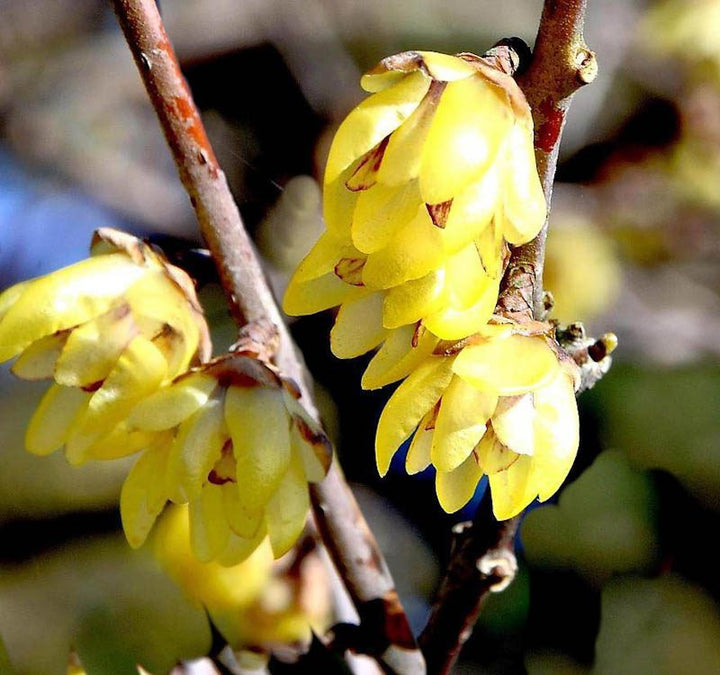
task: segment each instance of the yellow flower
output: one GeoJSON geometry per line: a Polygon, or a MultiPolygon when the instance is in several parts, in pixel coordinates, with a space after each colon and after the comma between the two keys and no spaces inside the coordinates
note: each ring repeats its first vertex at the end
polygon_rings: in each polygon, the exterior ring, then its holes
{"type": "Polygon", "coordinates": [[[155,435],[130,472],[122,489],[120,508],[126,536],[132,547],[141,546],[166,502],[189,503],[191,542],[196,556],[203,561],[217,560],[224,564],[233,564],[247,557],[268,536],[276,558],[288,551],[302,532],[309,507],[308,482],[318,482],[325,476],[332,454],[322,429],[308,416],[297,401],[294,387],[257,359],[241,354],[222,356],[177,378],[174,382],[141,402],[131,413],[128,423],[131,428],[155,435]]]}
{"type": "Polygon", "coordinates": [[[293,561],[293,572],[289,571],[282,561],[273,563],[273,552],[266,538],[247,559],[237,565],[224,566],[216,562],[200,562],[194,554],[190,544],[190,521],[186,507],[172,507],[160,520],[153,543],[155,555],[169,575],[183,590],[190,600],[204,607],[218,630],[234,649],[267,649],[276,644],[308,643],[311,637],[311,626],[322,633],[327,627],[329,615],[329,600],[326,580],[317,567],[323,564],[312,555],[293,561]]]}
{"type": "Polygon", "coordinates": [[[471,499],[479,481],[484,474],[488,474],[495,516],[502,520],[514,516],[536,498],[546,500],[557,491],[572,466],[578,445],[578,418],[574,392],[575,366],[559,359],[540,325],[490,324],[455,355],[431,355],[400,385],[388,402],[381,416],[377,431],[376,454],[379,471],[384,476],[398,447],[415,432],[406,457],[407,473],[417,473],[432,464],[436,470],[436,490],[441,506],[448,512],[457,511],[471,499]]]}
{"type": "MultiPolygon", "coordinates": [[[[330,151],[324,179],[324,214],[327,230],[293,275],[283,303],[288,314],[306,314],[341,305],[330,342],[334,353],[343,359],[359,355],[389,340],[397,329],[422,322],[422,327],[440,339],[457,340],[472,334],[489,319],[495,306],[508,244],[523,244],[535,236],[545,220],[546,207],[535,165],[531,114],[525,98],[512,77],[475,55],[449,56],[431,52],[408,52],[387,58],[363,78],[362,85],[373,94],[350,113],[339,128],[330,151]]],[[[407,344],[407,330],[401,340],[407,344]]]]}
{"type": "Polygon", "coordinates": [[[91,247],[91,258],[36,279],[13,286],[0,295],[0,362],[18,357],[11,370],[19,377],[32,380],[53,379],[54,383],[42,399],[28,427],[25,444],[30,452],[45,456],[65,444],[68,459],[75,464],[91,458],[107,459],[130,454],[148,441],[147,434],[128,433],[124,419],[135,404],[192,365],[208,358],[210,349],[208,330],[190,278],[143,242],[127,234],[106,228],[96,231],[91,247]]]}

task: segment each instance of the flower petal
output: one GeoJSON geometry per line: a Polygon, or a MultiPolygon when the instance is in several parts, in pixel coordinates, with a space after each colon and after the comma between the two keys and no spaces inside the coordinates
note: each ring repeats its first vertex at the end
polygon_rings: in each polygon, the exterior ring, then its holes
{"type": "Polygon", "coordinates": [[[432,272],[420,278],[402,284],[388,290],[385,296],[383,306],[383,324],[390,329],[415,323],[427,315],[438,311],[444,298],[443,293],[445,282],[444,270],[440,269],[432,272]]]}
{"type": "Polygon", "coordinates": [[[421,421],[414,435],[406,456],[405,467],[408,474],[413,475],[425,470],[431,463],[431,449],[433,437],[436,412],[435,408],[426,414],[421,421]]]}
{"type": "Polygon", "coordinates": [[[139,334],[139,329],[133,318],[128,305],[121,305],[71,330],[64,347],[57,361],[55,369],[55,379],[60,384],[75,387],[86,387],[103,381],[115,366],[120,356],[131,340],[139,334]]]}
{"type": "Polygon", "coordinates": [[[80,324],[105,312],[133,282],[148,271],[144,268],[131,262],[126,255],[118,253],[88,259],[29,282],[0,322],[0,361],[8,360],[32,343],[43,337],[80,324]]]}
{"type": "Polygon", "coordinates": [[[417,326],[404,326],[389,331],[388,337],[368,365],[362,377],[361,385],[363,389],[376,389],[403,378],[407,376],[427,358],[431,355],[438,342],[437,338],[428,331],[421,330],[416,338],[417,326]]]}
{"type": "Polygon", "coordinates": [[[504,173],[502,185],[504,200],[503,236],[511,245],[520,245],[528,242],[536,236],[544,224],[547,213],[546,202],[535,164],[532,127],[518,122],[513,127],[506,142],[504,165],[504,173]]]}
{"type": "Polygon", "coordinates": [[[275,558],[279,558],[290,550],[298,540],[304,528],[310,505],[307,481],[305,475],[302,458],[298,453],[293,453],[288,470],[280,484],[277,491],[267,504],[265,513],[268,534],[275,558]]]}
{"type": "Polygon", "coordinates": [[[293,277],[286,291],[283,301],[283,309],[287,315],[295,316],[312,314],[341,304],[347,301],[367,295],[370,291],[362,287],[349,285],[336,276],[332,271],[320,277],[307,281],[296,281],[293,277]]]}
{"type": "Polygon", "coordinates": [[[533,501],[537,493],[531,486],[531,470],[534,459],[528,455],[521,456],[505,470],[500,472],[489,475],[489,482],[491,491],[493,511],[497,520],[505,520],[516,516],[533,501]]]}
{"type": "Polygon", "coordinates": [[[148,431],[156,431],[175,427],[195,413],[200,408],[206,404],[218,385],[217,379],[201,372],[194,372],[157,391],[146,398],[135,407],[129,417],[128,421],[131,426],[148,431]]]}
{"type": "Polygon", "coordinates": [[[218,486],[221,491],[225,517],[233,533],[243,539],[252,539],[256,537],[260,529],[264,529],[264,509],[249,510],[240,498],[243,485],[231,482],[218,486]]]}
{"type": "Polygon", "coordinates": [[[209,399],[185,420],[180,425],[172,445],[169,464],[170,481],[184,497],[181,501],[194,499],[199,495],[213,467],[220,457],[223,447],[229,436],[224,419],[224,401],[220,398],[209,399]]]}
{"type": "Polygon", "coordinates": [[[165,465],[166,458],[161,448],[151,448],[140,456],[130,471],[123,485],[120,498],[120,508],[123,527],[128,542],[132,548],[138,548],[143,544],[157,517],[163,509],[165,501],[158,497],[157,491],[158,479],[165,465]]]}
{"type": "Polygon", "coordinates": [[[476,458],[484,473],[488,475],[492,475],[506,470],[520,458],[520,455],[508,449],[496,436],[492,428],[483,437],[476,447],[476,458]]]}
{"type": "Polygon", "coordinates": [[[529,455],[534,454],[534,423],[536,415],[533,392],[517,396],[506,396],[500,397],[497,408],[492,418],[493,429],[498,439],[510,450],[518,454],[529,455]]]}
{"type": "Polygon", "coordinates": [[[432,463],[439,471],[446,472],[452,471],[465,461],[485,433],[487,421],[493,413],[499,398],[494,394],[478,390],[457,377],[453,377],[443,396],[435,425],[431,455],[432,463]]]}
{"type": "Polygon", "coordinates": [[[290,460],[290,449],[289,420],[280,391],[262,387],[246,388],[232,386],[227,389],[225,400],[225,418],[233,443],[233,449],[237,465],[237,476],[242,501],[250,511],[263,507],[275,492],[288,468],[290,460]]]}
{"type": "Polygon", "coordinates": [[[331,182],[354,161],[369,151],[394,130],[414,111],[426,93],[430,85],[430,79],[418,72],[409,75],[394,85],[367,98],[356,107],[341,124],[336,134],[329,155],[325,175],[325,183],[331,182]]]}
{"type": "Polygon", "coordinates": [[[454,513],[467,504],[473,496],[483,473],[476,460],[475,456],[471,453],[460,466],[449,472],[438,471],[436,475],[436,493],[441,507],[448,513],[454,513]]]}
{"type": "Polygon", "coordinates": [[[442,231],[434,226],[426,209],[421,208],[414,219],[408,222],[395,236],[387,246],[369,255],[363,271],[363,280],[367,286],[377,289],[390,288],[414,279],[417,279],[440,267],[445,259],[442,240],[442,231]]]}
{"type": "Polygon", "coordinates": [[[559,368],[557,358],[543,337],[529,337],[518,335],[511,335],[505,338],[491,339],[464,348],[458,356],[453,366],[455,373],[477,388],[496,392],[502,395],[513,395],[525,393],[543,386],[553,379],[559,368]]]}
{"type": "Polygon", "coordinates": [[[222,492],[217,485],[208,484],[203,489],[200,497],[189,504],[190,529],[191,546],[194,554],[202,562],[209,562],[223,552],[230,539],[231,531],[228,523],[224,515],[224,507],[222,497],[222,492]]]}
{"type": "Polygon", "coordinates": [[[384,476],[389,469],[392,458],[399,447],[411,434],[425,415],[438,401],[452,378],[452,358],[444,357],[430,357],[419,365],[391,396],[382,413],[378,425],[376,437],[376,457],[379,473],[384,476]]]}
{"type": "Polygon", "coordinates": [[[459,194],[466,186],[478,180],[494,159],[508,129],[513,121],[511,111],[505,92],[479,75],[448,83],[438,105],[424,146],[420,176],[420,189],[425,203],[435,204],[447,201],[459,194]]]}
{"type": "Polygon", "coordinates": [[[374,349],[386,338],[388,332],[382,324],[383,298],[382,293],[373,293],[361,298],[345,302],[341,306],[330,334],[330,344],[333,354],[339,358],[353,358],[374,349]]]}
{"type": "Polygon", "coordinates": [[[28,380],[50,379],[54,377],[56,363],[68,338],[68,331],[63,331],[41,338],[25,348],[11,368],[11,372],[18,377],[28,380]]]}
{"type": "Polygon", "coordinates": [[[417,180],[397,186],[387,186],[380,183],[360,194],[354,210],[352,228],[352,240],[355,247],[360,251],[367,254],[377,251],[388,245],[399,230],[416,216],[420,208],[424,208],[421,200],[417,180]]]}
{"type": "Polygon", "coordinates": [[[81,416],[87,405],[90,398],[90,394],[79,389],[53,384],[42,398],[28,425],[25,438],[25,444],[28,451],[33,454],[40,455],[47,455],[61,447],[66,441],[77,418],[81,416]]]}

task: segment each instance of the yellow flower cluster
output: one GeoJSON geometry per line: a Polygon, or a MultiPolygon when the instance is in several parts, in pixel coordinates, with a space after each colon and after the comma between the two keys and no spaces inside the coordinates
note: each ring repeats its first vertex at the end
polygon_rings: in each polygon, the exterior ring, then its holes
{"type": "MultiPolygon", "coordinates": [[[[528,104],[513,78],[482,58],[464,53],[455,57],[431,52],[406,52],[386,59],[364,77],[361,84],[373,94],[352,111],[339,128],[331,147],[324,178],[324,216],[327,229],[292,277],[283,303],[288,314],[306,314],[341,305],[331,337],[332,351],[340,358],[352,358],[385,343],[391,353],[419,339],[414,330],[416,323],[437,338],[457,340],[470,335],[493,315],[508,244],[524,244],[536,235],[545,220],[545,202],[534,163],[532,120],[528,104]]],[[[363,386],[374,388],[385,383],[370,376],[363,386]]]]}
{"type": "Polygon", "coordinates": [[[0,362],[19,356],[11,371],[26,380],[55,380],[38,406],[26,433],[27,450],[40,455],[49,454],[64,445],[69,462],[80,463],[89,459],[109,459],[130,454],[146,444],[147,436],[129,431],[125,419],[138,401],[210,355],[209,333],[190,278],[137,238],[115,230],[101,229],[95,235],[90,249],[93,257],[45,276],[13,286],[0,295],[0,362]]]}
{"type": "Polygon", "coordinates": [[[302,410],[295,388],[268,365],[248,354],[236,353],[209,361],[211,347],[208,329],[191,279],[146,243],[118,231],[103,228],[93,238],[91,258],[45,276],[13,286],[0,295],[0,362],[17,357],[11,372],[24,379],[54,381],[32,417],[25,437],[28,451],[44,456],[64,446],[69,462],[116,459],[141,452],[124,485],[120,501],[123,523],[129,543],[140,547],[166,502],[189,503],[192,548],[200,560],[218,559],[232,565],[251,554],[266,538],[276,558],[288,551],[302,532],[309,507],[308,481],[322,481],[332,456],[322,429],[302,410]]]}
{"type": "Polygon", "coordinates": [[[548,325],[532,323],[521,325],[493,315],[510,246],[526,243],[537,235],[546,219],[546,204],[535,166],[532,117],[528,104],[513,78],[492,61],[469,54],[451,56],[430,52],[407,52],[387,58],[362,78],[362,86],[373,94],[354,109],[340,126],[330,149],[324,180],[324,216],[327,229],[296,271],[285,294],[284,309],[288,314],[307,314],[340,305],[330,339],[334,355],[347,359],[379,347],[364,374],[361,386],[372,389],[406,378],[390,399],[381,417],[377,433],[376,453],[379,471],[384,475],[397,448],[415,433],[405,463],[410,474],[434,465],[438,498],[446,511],[455,511],[467,503],[484,473],[489,477],[496,517],[503,519],[515,515],[537,497],[544,500],[555,492],[570,469],[578,446],[578,424],[574,393],[574,365],[561,359],[548,325]]]}
{"type": "Polygon", "coordinates": [[[181,376],[134,407],[128,422],[131,428],[156,434],[155,440],[144,450],[127,478],[121,496],[121,515],[128,540],[133,547],[140,547],[166,502],[189,503],[191,546],[200,561],[217,560],[230,566],[249,556],[267,536],[276,558],[289,551],[303,530],[309,507],[307,482],[321,482],[331,462],[331,450],[322,430],[297,402],[295,389],[268,366],[244,354],[222,356],[181,376]]]}

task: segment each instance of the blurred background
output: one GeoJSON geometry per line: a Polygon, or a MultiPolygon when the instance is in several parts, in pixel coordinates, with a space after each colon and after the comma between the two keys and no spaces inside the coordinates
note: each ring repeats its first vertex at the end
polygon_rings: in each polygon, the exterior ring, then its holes
{"type": "MultiPolygon", "coordinates": [[[[565,134],[552,213],[546,276],[560,322],[583,321],[593,335],[613,330],[621,341],[609,376],[580,399],[582,436],[579,458],[559,498],[528,513],[519,532],[520,573],[507,592],[490,598],[457,673],[604,674],[720,673],[720,555],[712,542],[720,527],[720,80],[720,0],[590,0],[585,34],[601,65],[598,79],[575,97],[565,134]]],[[[481,53],[502,37],[518,36],[532,44],[542,6],[541,0],[302,0],[161,0],[163,15],[224,170],[279,296],[292,268],[322,230],[318,182],[332,131],[362,96],[358,76],[382,57],[408,48],[481,53]]],[[[199,244],[193,215],[112,13],[102,0],[0,0],[0,288],[84,258],[93,229],[111,224],[153,238],[198,277],[219,354],[233,341],[233,329],[206,260],[192,251],[199,244]]],[[[68,649],[78,650],[89,673],[128,673],[139,660],[157,674],[208,649],[212,637],[202,610],[189,606],[145,551],[131,553],[120,535],[116,498],[129,463],[117,462],[69,468],[61,454],[37,459],[22,450],[25,425],[45,386],[12,379],[5,365],[0,377],[0,673],[66,673],[68,649]]],[[[294,320],[292,330],[314,376],[326,426],[386,555],[415,628],[420,631],[449,548],[449,527],[473,513],[443,514],[434,498],[432,476],[409,478],[399,470],[379,481],[373,457],[374,426],[390,391],[362,392],[358,384],[368,358],[339,363],[329,353],[328,334],[333,318],[328,314],[294,320]]],[[[274,589],[260,607],[307,606],[274,589]]],[[[272,644],[278,635],[249,636],[249,646],[272,644]]],[[[332,583],[313,574],[312,584],[332,583]]]]}

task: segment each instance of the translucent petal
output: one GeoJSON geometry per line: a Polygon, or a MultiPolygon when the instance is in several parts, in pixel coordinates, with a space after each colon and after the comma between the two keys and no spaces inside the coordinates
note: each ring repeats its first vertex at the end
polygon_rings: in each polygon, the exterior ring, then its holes
{"type": "Polygon", "coordinates": [[[91,396],[82,390],[53,384],[42,398],[30,421],[26,431],[25,444],[28,451],[37,455],[47,455],[58,449],[65,443],[76,420],[85,409],[91,396]]]}
{"type": "Polygon", "coordinates": [[[416,331],[416,326],[405,326],[389,331],[388,337],[368,365],[363,375],[361,384],[364,389],[376,389],[390,383],[404,378],[417,368],[433,351],[438,342],[437,338],[428,331],[420,330],[417,346],[413,346],[413,341],[416,331]]]}
{"type": "Polygon", "coordinates": [[[390,186],[400,186],[412,182],[415,202],[419,205],[423,203],[417,182],[420,172],[423,148],[442,89],[434,85],[410,117],[392,133],[386,148],[377,178],[379,184],[390,186]]]}
{"type": "Polygon", "coordinates": [[[517,122],[510,133],[507,143],[504,164],[505,171],[502,186],[504,197],[503,235],[511,245],[520,245],[528,242],[538,234],[546,219],[546,203],[535,162],[532,127],[517,122]]]}
{"type": "Polygon", "coordinates": [[[495,394],[478,390],[457,377],[453,377],[442,398],[440,408],[435,425],[431,455],[432,463],[439,471],[448,472],[455,469],[466,460],[485,432],[487,422],[495,409],[498,399],[495,394]]]}
{"type": "Polygon", "coordinates": [[[159,388],[166,375],[167,363],[159,350],[148,340],[140,335],[131,341],[102,385],[93,395],[77,429],[78,433],[91,433],[103,431],[124,419],[138,402],[159,388]]]}
{"type": "Polygon", "coordinates": [[[464,311],[477,304],[495,286],[492,279],[486,273],[476,247],[474,243],[470,243],[447,259],[445,267],[445,301],[447,305],[458,311],[464,311]]]}
{"type": "Polygon", "coordinates": [[[492,315],[497,301],[499,285],[499,280],[486,279],[481,295],[476,304],[464,310],[458,310],[451,306],[434,314],[429,315],[423,319],[423,325],[430,331],[441,339],[452,340],[462,339],[482,329],[492,315]]]}
{"type": "Polygon", "coordinates": [[[510,450],[518,454],[532,455],[534,451],[534,424],[535,416],[534,398],[532,392],[519,396],[501,397],[492,419],[493,429],[498,439],[510,450]]]}
{"type": "Polygon", "coordinates": [[[403,227],[386,247],[369,255],[363,271],[363,280],[367,286],[377,289],[389,288],[423,276],[440,267],[445,259],[443,248],[441,230],[434,226],[426,209],[420,209],[417,216],[403,227]]]}
{"type": "Polygon", "coordinates": [[[190,527],[191,546],[194,554],[202,562],[209,562],[223,552],[230,539],[231,531],[225,516],[221,490],[216,485],[208,484],[203,489],[200,497],[189,504],[190,527]]]}
{"type": "Polygon", "coordinates": [[[494,160],[512,122],[511,110],[503,91],[480,76],[473,76],[448,84],[439,102],[424,146],[420,176],[420,189],[425,203],[435,204],[447,201],[459,194],[466,186],[478,180],[494,160]]]}
{"type": "Polygon", "coordinates": [[[332,447],[321,425],[316,422],[304,409],[297,400],[283,389],[283,397],[285,405],[293,420],[290,431],[291,441],[291,452],[297,454],[302,458],[305,474],[309,482],[320,482],[325,477],[332,461],[333,452],[332,447]]]}
{"type": "Polygon", "coordinates": [[[476,449],[476,458],[483,472],[488,475],[492,475],[506,470],[520,458],[520,455],[511,451],[499,441],[492,428],[486,432],[476,449]]]}
{"type": "Polygon", "coordinates": [[[387,331],[382,324],[383,293],[373,293],[364,297],[343,303],[337,315],[335,323],[330,334],[330,344],[333,354],[339,358],[353,358],[374,349],[387,337],[387,331]]]}
{"type": "Polygon", "coordinates": [[[157,486],[166,459],[161,451],[152,448],[141,455],[130,471],[123,485],[120,498],[120,508],[123,527],[128,542],[132,548],[138,548],[143,544],[157,517],[164,507],[164,500],[157,498],[157,492],[153,493],[153,486],[157,486]]]}
{"type": "Polygon", "coordinates": [[[134,337],[138,335],[139,330],[127,305],[109,311],[73,329],[70,334],[55,367],[55,379],[60,384],[77,387],[86,387],[103,381],[114,367],[123,351],[134,337]]]}
{"type": "Polygon", "coordinates": [[[283,301],[283,309],[286,314],[293,316],[313,314],[341,304],[347,301],[365,296],[372,291],[362,287],[350,285],[344,282],[332,272],[315,279],[301,282],[292,279],[286,291],[283,301]]]}
{"type": "Polygon", "coordinates": [[[32,343],[45,336],[80,324],[105,312],[128,287],[141,275],[147,273],[147,269],[132,263],[126,255],[118,253],[85,260],[28,283],[22,294],[8,310],[0,323],[0,361],[8,360],[32,343]]]}
{"type": "Polygon", "coordinates": [[[302,458],[294,452],[287,472],[276,493],[266,505],[266,519],[268,534],[275,558],[279,558],[291,549],[302,533],[309,510],[309,500],[308,487],[304,471],[302,458]]]}
{"type": "Polygon", "coordinates": [[[217,487],[222,493],[225,517],[233,533],[243,539],[253,539],[264,524],[264,512],[262,508],[253,510],[248,509],[241,499],[241,492],[244,486],[229,482],[217,487]]]}
{"type": "Polygon", "coordinates": [[[32,380],[49,379],[53,377],[57,360],[68,338],[68,333],[64,331],[46,336],[34,342],[25,349],[11,368],[12,373],[23,379],[32,380]]]}
{"type": "Polygon", "coordinates": [[[192,308],[186,296],[167,276],[164,270],[157,270],[140,279],[128,289],[125,296],[132,309],[135,319],[163,354],[168,364],[169,377],[173,377],[187,370],[197,352],[199,340],[198,320],[204,321],[197,311],[192,308]],[[148,327],[144,328],[143,321],[148,322],[148,327]]]}
{"type": "Polygon", "coordinates": [[[140,402],[133,410],[128,420],[130,426],[149,431],[154,431],[173,428],[195,413],[198,409],[206,404],[218,385],[216,378],[200,372],[194,372],[155,392],[140,402]]]}
{"type": "Polygon", "coordinates": [[[415,110],[430,86],[430,80],[420,72],[410,74],[395,85],[373,95],[366,99],[355,108],[341,124],[336,134],[329,155],[325,175],[325,183],[331,182],[350,164],[370,150],[395,129],[415,110]]]}
{"type": "Polygon", "coordinates": [[[506,338],[490,339],[481,343],[464,348],[455,360],[454,370],[458,375],[477,388],[496,392],[505,396],[525,393],[543,386],[553,379],[559,367],[557,357],[543,338],[512,335],[506,338]]]}
{"type": "Polygon", "coordinates": [[[383,322],[386,328],[395,328],[415,323],[424,317],[439,310],[444,298],[443,291],[445,283],[445,277],[444,270],[440,269],[432,272],[419,279],[412,280],[388,290],[385,296],[383,306],[383,322]]]}
{"type": "Polygon", "coordinates": [[[294,282],[300,282],[318,278],[332,271],[341,259],[345,258],[360,257],[359,252],[351,243],[349,239],[337,237],[329,232],[324,232],[309,252],[298,266],[293,276],[294,282]]]}
{"type": "Polygon", "coordinates": [[[386,70],[381,72],[371,72],[363,75],[360,82],[362,88],[369,93],[375,93],[381,91],[399,83],[409,73],[402,71],[390,71],[386,70]]]}
{"type": "MultiPolygon", "coordinates": [[[[75,456],[72,452],[72,447],[66,449],[66,457],[71,464],[77,465],[89,460],[110,460],[128,456],[159,442],[157,433],[132,430],[128,428],[127,424],[123,421],[116,425],[106,434],[102,435],[80,454],[75,456]]],[[[169,446],[172,442],[172,438],[167,433],[162,434],[169,446]]]]}
{"type": "Polygon", "coordinates": [[[352,241],[359,251],[368,254],[379,250],[388,245],[401,228],[414,218],[424,205],[421,200],[417,180],[394,187],[390,187],[379,183],[371,188],[360,193],[355,208],[352,225],[352,241]]]}
{"type": "Polygon", "coordinates": [[[384,476],[388,471],[392,458],[400,445],[409,437],[425,414],[433,407],[440,398],[452,378],[452,358],[442,357],[430,357],[416,368],[391,396],[382,413],[378,425],[376,439],[376,457],[379,473],[384,476]]]}
{"type": "Polygon", "coordinates": [[[183,421],[177,432],[170,455],[169,469],[171,482],[176,485],[187,500],[197,498],[213,467],[220,457],[223,447],[229,436],[224,419],[224,401],[220,398],[206,399],[205,403],[183,421]]]}
{"type": "Polygon", "coordinates": [[[436,493],[441,507],[448,513],[454,513],[467,504],[473,496],[483,473],[472,452],[463,463],[455,469],[449,472],[438,471],[436,475],[436,493]]]}
{"type": "Polygon", "coordinates": [[[354,210],[360,193],[349,189],[345,184],[355,171],[359,162],[353,162],[348,169],[341,172],[339,176],[330,181],[326,181],[323,187],[323,216],[328,232],[332,235],[349,241],[351,233],[351,227],[354,210]]]}
{"type": "Polygon", "coordinates": [[[20,298],[25,291],[35,280],[29,280],[27,281],[21,282],[5,289],[0,295],[0,323],[9,310],[20,298]]]}
{"type": "Polygon", "coordinates": [[[445,240],[446,250],[456,250],[473,240],[481,232],[488,227],[497,209],[502,206],[499,177],[501,173],[495,166],[491,166],[481,175],[480,179],[472,183],[465,188],[454,198],[445,227],[445,240]]]}
{"type": "Polygon", "coordinates": [[[423,60],[425,66],[433,79],[441,81],[446,81],[450,82],[470,77],[477,74],[476,69],[468,62],[458,57],[441,53],[430,51],[420,51],[419,53],[423,60]]]}
{"type": "Polygon", "coordinates": [[[424,416],[419,425],[414,435],[406,456],[405,467],[408,474],[412,475],[425,470],[431,463],[431,449],[433,437],[434,427],[435,410],[433,409],[424,416]]]}
{"type": "Polygon", "coordinates": [[[489,481],[492,497],[492,504],[495,517],[499,520],[506,520],[518,514],[534,500],[536,493],[531,487],[531,470],[533,458],[526,456],[519,456],[517,460],[507,469],[489,476],[489,481]]]}
{"type": "Polygon", "coordinates": [[[290,460],[290,449],[289,420],[280,391],[261,387],[245,388],[232,386],[226,391],[225,408],[225,418],[233,443],[233,449],[237,465],[238,483],[242,501],[250,511],[263,507],[275,492],[288,468],[290,460]]]}
{"type": "Polygon", "coordinates": [[[550,384],[535,392],[535,452],[533,464],[533,486],[542,502],[555,493],[567,476],[575,459],[579,442],[579,426],[577,406],[572,381],[569,376],[562,372],[550,384]]]}
{"type": "Polygon", "coordinates": [[[255,536],[251,538],[247,539],[239,537],[231,532],[229,540],[222,552],[216,556],[216,560],[219,564],[225,567],[235,566],[244,561],[258,550],[262,550],[266,545],[271,557],[272,555],[269,544],[265,544],[267,533],[266,526],[263,520],[255,536]]]}

